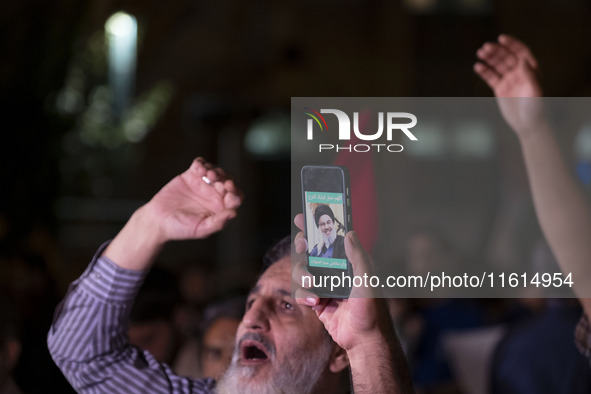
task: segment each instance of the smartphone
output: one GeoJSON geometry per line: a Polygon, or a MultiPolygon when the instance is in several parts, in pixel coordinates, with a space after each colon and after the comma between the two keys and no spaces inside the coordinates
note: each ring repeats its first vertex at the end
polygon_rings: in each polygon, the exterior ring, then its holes
{"type": "Polygon", "coordinates": [[[327,296],[333,298],[347,298],[351,290],[350,286],[343,281],[335,288],[336,280],[326,279],[335,276],[342,277],[342,273],[352,278],[352,267],[345,254],[344,237],[352,228],[351,201],[351,194],[348,169],[342,166],[322,166],[306,165],[301,170],[302,196],[306,235],[308,244],[307,255],[307,266],[310,273],[314,276],[315,284],[312,290],[321,296],[327,296]]]}

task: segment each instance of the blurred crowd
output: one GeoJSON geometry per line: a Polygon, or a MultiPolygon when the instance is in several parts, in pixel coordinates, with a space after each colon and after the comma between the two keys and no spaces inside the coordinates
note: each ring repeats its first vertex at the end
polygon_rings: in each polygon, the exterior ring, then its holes
{"type": "MultiPolygon", "coordinates": [[[[220,277],[208,267],[189,263],[175,271],[162,264],[154,268],[147,277],[138,295],[130,316],[129,337],[132,344],[148,351],[158,360],[172,365],[179,374],[195,377],[220,377],[230,362],[234,346],[235,332],[244,312],[245,296],[248,289],[238,287],[221,293],[215,285],[220,282],[220,277]]],[[[0,393],[44,393],[49,391],[63,393],[74,392],[51,358],[47,348],[47,334],[55,309],[63,295],[58,289],[58,279],[43,255],[26,250],[31,248],[14,249],[5,245],[0,251],[0,393]]]]}

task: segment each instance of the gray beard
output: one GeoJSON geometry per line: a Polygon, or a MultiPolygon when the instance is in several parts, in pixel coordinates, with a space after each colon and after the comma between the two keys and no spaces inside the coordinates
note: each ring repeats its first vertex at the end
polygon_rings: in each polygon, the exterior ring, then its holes
{"type": "Polygon", "coordinates": [[[258,382],[247,382],[242,380],[256,375],[257,367],[247,367],[238,365],[239,349],[235,349],[230,367],[217,383],[215,391],[218,394],[232,394],[236,393],[249,394],[297,394],[312,393],[328,364],[332,351],[332,344],[330,340],[324,340],[322,346],[309,352],[298,350],[294,351],[281,364],[273,357],[271,361],[272,365],[271,377],[268,381],[258,382]]]}
{"type": "Polygon", "coordinates": [[[330,247],[330,245],[332,245],[336,239],[337,235],[336,231],[333,227],[333,231],[327,236],[326,234],[322,233],[322,237],[324,244],[326,248],[330,247]]]}

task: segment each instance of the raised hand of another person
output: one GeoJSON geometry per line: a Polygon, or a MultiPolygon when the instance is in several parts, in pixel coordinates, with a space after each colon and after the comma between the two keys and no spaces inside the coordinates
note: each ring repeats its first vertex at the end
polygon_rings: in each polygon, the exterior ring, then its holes
{"type": "Polygon", "coordinates": [[[541,99],[536,99],[543,93],[536,75],[538,63],[526,45],[516,39],[506,35],[500,35],[497,43],[486,43],[476,53],[482,63],[475,63],[474,69],[494,92],[504,117],[519,137],[538,220],[542,230],[565,276],[571,275],[574,283],[574,288],[587,315],[591,317],[591,300],[588,296],[589,283],[591,283],[591,244],[588,240],[591,236],[591,211],[585,196],[573,176],[572,171],[564,160],[550,124],[544,118],[541,99]]]}
{"type": "Polygon", "coordinates": [[[517,99],[525,97],[541,97],[543,93],[537,77],[538,63],[528,47],[520,41],[508,35],[500,35],[496,43],[486,42],[477,52],[477,56],[481,61],[474,64],[474,70],[488,85],[493,91],[498,100],[501,112],[506,121],[520,137],[525,136],[539,127],[543,119],[541,100],[531,99],[517,99]]]}
{"type": "Polygon", "coordinates": [[[242,193],[220,168],[215,167],[200,157],[193,161],[189,169],[174,178],[167,184],[146,204],[136,211],[121,231],[105,251],[104,255],[123,268],[136,269],[147,269],[155,257],[165,243],[171,240],[202,239],[222,229],[230,219],[234,218],[242,201],[242,193]]]}

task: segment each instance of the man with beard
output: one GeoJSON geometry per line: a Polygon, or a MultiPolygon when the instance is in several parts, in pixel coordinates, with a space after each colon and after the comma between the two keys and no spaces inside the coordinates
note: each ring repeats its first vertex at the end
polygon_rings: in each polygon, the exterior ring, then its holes
{"type": "Polygon", "coordinates": [[[215,387],[218,394],[235,393],[238,386],[241,393],[297,393],[324,392],[337,388],[344,392],[348,384],[348,376],[345,372],[347,365],[344,353],[332,340],[326,330],[319,328],[318,319],[307,319],[306,308],[302,309],[290,300],[291,240],[289,236],[283,239],[270,250],[265,259],[269,265],[250,293],[247,301],[245,314],[237,332],[237,341],[230,367],[215,387]],[[268,337],[269,325],[265,314],[255,307],[268,302],[264,297],[275,294],[279,298],[275,301],[271,300],[280,317],[277,321],[274,336],[268,337]],[[319,379],[324,373],[323,380],[319,379]]]}
{"type": "MultiPolygon", "coordinates": [[[[213,393],[216,389],[213,379],[196,380],[176,375],[166,364],[159,363],[147,352],[130,346],[126,333],[129,309],[147,271],[166,242],[171,240],[204,238],[222,229],[231,218],[235,217],[242,200],[241,193],[220,168],[214,168],[202,159],[196,159],[187,171],[173,179],[145,205],[137,210],[111,243],[99,249],[85,273],[71,285],[67,295],[58,307],[48,337],[49,348],[53,358],[74,388],[79,392],[138,393],[150,392],[181,393],[213,393]]],[[[413,391],[404,357],[392,325],[383,299],[354,297],[344,300],[321,299],[306,290],[298,289],[297,298],[291,296],[290,241],[284,241],[271,259],[272,264],[264,271],[248,297],[246,311],[237,331],[236,348],[230,369],[220,382],[218,392],[247,393],[342,393],[349,389],[341,384],[347,380],[346,371],[350,368],[353,390],[357,393],[409,393],[413,391]]],[[[345,251],[356,275],[370,272],[370,259],[363,250],[355,233],[350,231],[345,237],[345,251]]],[[[307,247],[302,232],[295,239],[296,252],[303,253],[307,247]]],[[[303,228],[303,215],[298,215],[295,220],[298,227],[303,228]]],[[[357,296],[368,295],[364,288],[357,296]]]]}
{"type": "Polygon", "coordinates": [[[319,204],[314,211],[314,216],[316,225],[319,229],[324,243],[315,245],[313,249],[310,253],[311,256],[316,257],[337,258],[342,259],[346,258],[344,244],[344,237],[337,234],[335,215],[330,207],[324,204],[319,204]]]}

